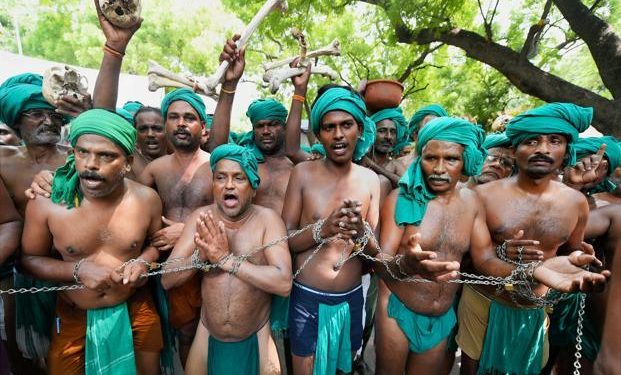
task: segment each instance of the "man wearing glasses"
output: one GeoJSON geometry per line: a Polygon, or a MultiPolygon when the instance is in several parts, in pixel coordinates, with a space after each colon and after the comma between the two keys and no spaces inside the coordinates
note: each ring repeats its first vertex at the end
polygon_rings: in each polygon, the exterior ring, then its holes
{"type": "Polygon", "coordinates": [[[473,177],[468,185],[472,187],[476,185],[481,185],[493,181],[502,179],[511,176],[513,172],[515,162],[510,141],[503,132],[494,134],[488,134],[485,139],[483,146],[487,151],[488,155],[486,157],[480,174],[473,177]]]}
{"type": "MultiPolygon", "coordinates": [[[[55,170],[64,164],[67,156],[67,148],[57,144],[61,137],[61,129],[66,121],[64,116],[56,112],[54,107],[42,97],[42,76],[34,74],[27,73],[11,77],[0,85],[0,122],[4,122],[22,138],[24,146],[0,146],[0,175],[16,209],[23,217],[28,199],[24,193],[37,173],[43,170],[55,170]]],[[[34,364],[24,359],[19,352],[18,347],[24,355],[40,363],[47,351],[45,340],[37,340],[36,325],[31,325],[24,320],[30,313],[29,305],[19,301],[21,296],[14,299],[18,304],[16,312],[13,297],[4,297],[5,309],[5,324],[7,328],[8,342],[15,343],[15,317],[19,317],[16,323],[27,332],[25,337],[31,337],[35,339],[9,346],[10,361],[14,369],[19,369],[24,373],[36,373],[34,364]],[[26,308],[21,312],[20,305],[26,308]]],[[[7,260],[0,267],[4,272],[0,272],[4,279],[0,281],[4,287],[13,283],[13,256],[18,248],[8,249],[7,260]]],[[[26,281],[25,276],[18,273],[15,280],[26,281]]]]}

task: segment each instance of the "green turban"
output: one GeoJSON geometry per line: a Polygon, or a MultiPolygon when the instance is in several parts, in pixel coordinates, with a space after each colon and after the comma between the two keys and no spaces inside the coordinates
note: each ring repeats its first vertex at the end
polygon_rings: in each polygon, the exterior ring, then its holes
{"type": "Polygon", "coordinates": [[[257,189],[260,183],[260,178],[258,172],[258,164],[256,159],[251,151],[245,147],[233,144],[224,144],[215,148],[211,154],[210,159],[210,163],[212,171],[215,170],[217,162],[223,159],[225,159],[237,162],[242,167],[253,189],[257,189]]]}
{"type": "Polygon", "coordinates": [[[366,154],[375,141],[375,123],[366,114],[366,105],[360,96],[346,88],[342,87],[335,87],[327,90],[317,99],[311,111],[310,121],[313,132],[318,135],[322,118],[329,112],[334,111],[343,111],[352,115],[357,122],[362,125],[362,132],[358,138],[353,157],[354,162],[362,159],[366,154]]]}
{"type": "Polygon", "coordinates": [[[500,133],[487,134],[484,141],[483,146],[486,150],[493,148],[507,148],[511,147],[511,142],[504,132],[500,133]]]}
{"type": "Polygon", "coordinates": [[[410,166],[399,182],[399,194],[397,200],[395,215],[395,220],[398,225],[419,225],[424,216],[428,202],[436,197],[427,187],[421,164],[422,150],[430,140],[436,140],[456,143],[464,146],[463,159],[464,164],[462,173],[467,176],[474,176],[479,174],[484,161],[486,152],[482,145],[484,138],[484,132],[482,128],[463,119],[448,117],[442,117],[431,120],[419,133],[416,148],[418,156],[410,166]]]}
{"type": "Polygon", "coordinates": [[[246,113],[246,115],[250,120],[254,127],[260,120],[279,120],[283,126],[285,126],[288,113],[287,109],[279,102],[274,99],[257,99],[250,104],[246,113]]]}
{"type": "Polygon", "coordinates": [[[393,152],[399,154],[404,147],[409,143],[408,138],[408,128],[407,121],[403,115],[402,109],[399,106],[394,108],[389,108],[381,110],[377,112],[371,116],[372,121],[376,124],[381,121],[388,119],[392,120],[396,127],[396,137],[395,144],[393,147],[393,152]]]}
{"type": "Polygon", "coordinates": [[[547,134],[561,134],[567,136],[568,144],[569,165],[574,165],[576,162],[574,143],[578,138],[580,133],[586,130],[590,125],[593,115],[593,109],[590,107],[582,107],[569,103],[550,103],[540,107],[530,110],[515,117],[508,123],[505,132],[514,147],[527,139],[538,135],[547,134]]]}
{"type": "Polygon", "coordinates": [[[212,114],[206,114],[206,122],[205,126],[207,129],[211,129],[213,123],[213,119],[214,115],[212,114]]]}
{"type": "Polygon", "coordinates": [[[117,108],[116,111],[117,114],[121,116],[127,121],[131,124],[134,125],[134,118],[131,112],[123,108],[117,108]]]}
{"type": "Polygon", "coordinates": [[[609,163],[609,174],[613,174],[615,169],[621,164],[621,148],[615,138],[610,136],[605,136],[601,137],[597,137],[581,138],[577,139],[574,146],[578,160],[590,155],[596,154],[602,144],[606,144],[606,149],[604,153],[609,163]]]}
{"type": "Polygon", "coordinates": [[[162,116],[163,116],[165,121],[166,120],[169,107],[173,102],[178,101],[184,101],[193,107],[198,114],[201,120],[206,123],[207,121],[207,116],[206,112],[205,105],[201,97],[191,90],[186,88],[179,88],[181,89],[176,89],[167,94],[163,99],[161,105],[162,116]]]}
{"type": "Polygon", "coordinates": [[[132,118],[138,110],[144,106],[141,102],[137,101],[129,101],[124,104],[122,108],[131,114],[132,118]]]}
{"type": "Polygon", "coordinates": [[[322,144],[318,143],[314,144],[310,147],[310,152],[313,153],[321,155],[324,157],[326,156],[326,152],[324,147],[322,144]]]}
{"type": "Polygon", "coordinates": [[[258,163],[264,163],[265,159],[261,151],[256,145],[254,141],[254,131],[252,130],[245,133],[240,133],[242,134],[237,133],[237,136],[232,139],[235,139],[235,143],[246,148],[251,151],[257,160],[258,163]]]}
{"type": "Polygon", "coordinates": [[[46,101],[42,94],[42,76],[37,74],[25,73],[9,78],[0,85],[0,121],[11,127],[14,127],[22,112],[32,109],[54,109],[56,108],[46,101]]]}
{"type": "Polygon", "coordinates": [[[433,104],[423,107],[416,111],[409,121],[408,126],[408,137],[417,131],[419,124],[425,117],[429,115],[433,115],[439,117],[445,117],[449,116],[448,112],[439,104],[433,104]]]}
{"type": "MultiPolygon", "coordinates": [[[[76,119],[72,121],[69,138],[72,147],[75,147],[79,137],[86,134],[95,134],[106,138],[118,145],[128,156],[133,153],[136,141],[136,131],[134,127],[122,117],[116,113],[101,109],[91,109],[80,114],[76,119]]],[[[52,194],[51,198],[54,203],[60,204],[65,203],[69,210],[82,200],[82,193],[79,187],[79,177],[75,165],[75,156],[72,154],[67,157],[66,164],[56,170],[52,186],[52,194]]]]}

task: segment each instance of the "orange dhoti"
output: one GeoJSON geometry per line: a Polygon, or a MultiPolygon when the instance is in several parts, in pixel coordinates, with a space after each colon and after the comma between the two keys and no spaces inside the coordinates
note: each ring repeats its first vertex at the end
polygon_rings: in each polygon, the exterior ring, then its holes
{"type": "Polygon", "coordinates": [[[197,273],[181,286],[172,289],[168,291],[169,313],[169,323],[176,329],[180,329],[192,322],[199,319],[202,302],[201,289],[201,275],[197,273]]]}
{"type": "MultiPolygon", "coordinates": [[[[77,374],[84,374],[86,330],[86,311],[72,305],[60,295],[57,302],[55,324],[53,328],[50,349],[48,355],[48,373],[54,375],[77,374]]],[[[134,348],[134,352],[160,352],[163,346],[163,342],[159,316],[157,312],[148,289],[143,287],[137,290],[127,301],[131,324],[134,348]]]]}

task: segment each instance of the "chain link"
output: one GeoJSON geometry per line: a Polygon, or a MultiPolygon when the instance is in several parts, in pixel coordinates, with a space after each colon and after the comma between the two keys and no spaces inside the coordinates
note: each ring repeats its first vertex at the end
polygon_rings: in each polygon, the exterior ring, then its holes
{"type": "Polygon", "coordinates": [[[574,370],[573,375],[580,375],[581,364],[580,360],[582,357],[581,350],[582,352],[582,347],[583,323],[585,311],[586,297],[586,293],[580,293],[580,298],[578,315],[577,324],[577,331],[575,349],[576,349],[575,353],[574,370]]]}

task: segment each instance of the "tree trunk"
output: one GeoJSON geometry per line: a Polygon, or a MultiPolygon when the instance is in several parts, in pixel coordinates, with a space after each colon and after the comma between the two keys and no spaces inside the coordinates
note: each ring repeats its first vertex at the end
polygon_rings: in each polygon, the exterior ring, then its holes
{"type": "Polygon", "coordinates": [[[574,32],[586,43],[597,66],[601,79],[612,95],[616,99],[621,99],[621,38],[616,34],[610,25],[595,15],[579,0],[553,0],[555,4],[569,24],[574,32]]]}

